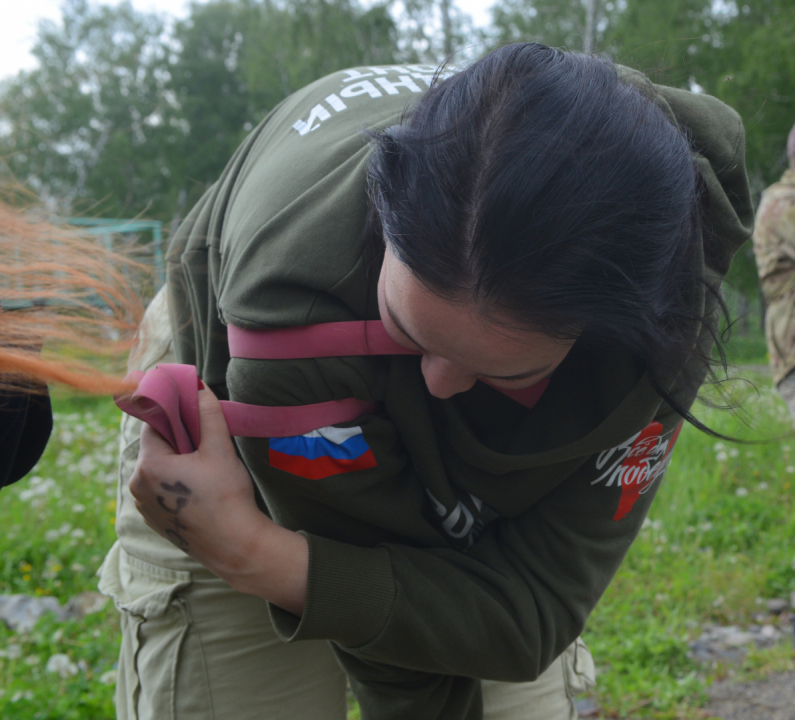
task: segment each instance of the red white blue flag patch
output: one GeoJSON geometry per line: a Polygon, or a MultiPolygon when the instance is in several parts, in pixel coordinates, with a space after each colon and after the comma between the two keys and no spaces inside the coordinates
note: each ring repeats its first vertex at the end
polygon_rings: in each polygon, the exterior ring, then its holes
{"type": "Polygon", "coordinates": [[[374,454],[365,440],[361,428],[357,426],[349,428],[325,427],[301,436],[278,438],[271,438],[269,442],[269,464],[273,467],[307,479],[316,480],[339,474],[376,467],[374,454]]]}

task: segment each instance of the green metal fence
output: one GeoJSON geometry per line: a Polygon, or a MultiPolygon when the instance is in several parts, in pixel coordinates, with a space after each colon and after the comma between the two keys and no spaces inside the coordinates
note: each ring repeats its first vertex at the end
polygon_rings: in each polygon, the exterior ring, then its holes
{"type": "Polygon", "coordinates": [[[84,228],[87,234],[101,236],[104,240],[106,246],[110,251],[113,247],[113,235],[148,232],[152,233],[156,291],[165,283],[165,268],[163,248],[162,225],[160,221],[130,219],[111,219],[70,217],[64,219],[68,224],[84,228]]]}

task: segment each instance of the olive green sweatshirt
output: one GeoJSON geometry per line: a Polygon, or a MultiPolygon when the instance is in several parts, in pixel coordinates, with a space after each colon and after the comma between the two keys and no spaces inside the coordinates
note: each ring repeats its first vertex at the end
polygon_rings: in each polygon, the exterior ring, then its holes
{"type": "MultiPolygon", "coordinates": [[[[273,621],[282,640],[329,639],[348,674],[366,720],[479,720],[482,716],[479,678],[518,682],[536,679],[578,635],[637,534],[660,483],[681,420],[655,393],[643,368],[619,347],[573,348],[538,403],[530,410],[483,384],[443,401],[429,395],[416,356],[402,356],[277,360],[228,359],[226,324],[253,329],[378,318],[375,287],[377,271],[368,276],[363,255],[363,232],[368,205],[365,182],[369,146],[362,130],[389,127],[430,84],[432,69],[426,65],[351,69],[324,77],[283,101],[246,139],[220,177],[180,226],[168,253],[171,316],[179,362],[195,364],[205,382],[234,401],[267,405],[298,405],[352,397],[378,403],[376,411],[347,424],[375,458],[369,467],[311,479],[276,461],[269,439],[238,438],[238,448],[261,495],[263,509],[283,526],[306,533],[310,548],[308,595],[301,619],[271,606],[273,621]]],[[[657,102],[690,136],[708,192],[708,221],[719,240],[704,247],[704,264],[714,279],[726,275],[733,253],[751,235],[752,211],[744,163],[743,129],[738,115],[714,98],[661,87],[657,102]]],[[[648,83],[640,75],[625,70],[629,82],[648,83]]]]}

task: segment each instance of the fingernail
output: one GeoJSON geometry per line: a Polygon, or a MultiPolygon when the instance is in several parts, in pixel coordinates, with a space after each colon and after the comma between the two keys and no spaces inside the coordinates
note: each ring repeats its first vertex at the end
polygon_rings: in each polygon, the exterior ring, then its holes
{"type": "Polygon", "coordinates": [[[202,390],[205,389],[205,386],[202,380],[197,375],[197,380],[198,390],[202,390]]]}

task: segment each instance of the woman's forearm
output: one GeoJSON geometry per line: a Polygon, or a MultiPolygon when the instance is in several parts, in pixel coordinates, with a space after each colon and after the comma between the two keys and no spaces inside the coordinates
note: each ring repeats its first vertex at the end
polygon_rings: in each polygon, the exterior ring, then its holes
{"type": "Polygon", "coordinates": [[[251,518],[246,521],[252,523],[252,531],[247,542],[240,549],[238,553],[230,554],[224,567],[209,568],[240,592],[261,597],[301,618],[305,604],[308,575],[309,553],[308,542],[304,536],[286,529],[278,525],[257,510],[258,518],[251,518]]]}

